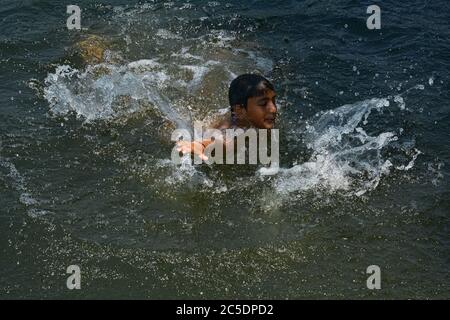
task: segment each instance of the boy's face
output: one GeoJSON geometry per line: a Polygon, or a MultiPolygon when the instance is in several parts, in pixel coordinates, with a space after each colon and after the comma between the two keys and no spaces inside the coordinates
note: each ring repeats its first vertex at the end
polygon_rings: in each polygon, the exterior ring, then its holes
{"type": "Polygon", "coordinates": [[[251,122],[253,126],[257,128],[264,129],[272,129],[274,126],[277,112],[277,108],[275,100],[276,96],[275,92],[269,89],[265,91],[263,96],[254,97],[248,98],[247,104],[246,115],[247,120],[251,122]]]}

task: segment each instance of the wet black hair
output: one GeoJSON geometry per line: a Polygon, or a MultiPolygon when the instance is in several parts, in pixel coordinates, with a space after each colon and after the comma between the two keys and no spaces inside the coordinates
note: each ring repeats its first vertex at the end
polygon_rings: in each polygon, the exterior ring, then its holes
{"type": "Polygon", "coordinates": [[[275,91],[273,84],[268,80],[261,75],[251,74],[242,74],[233,80],[230,85],[229,90],[229,103],[231,108],[237,105],[242,105],[245,109],[247,106],[247,102],[248,98],[260,96],[264,95],[265,91],[269,90],[275,91]]]}

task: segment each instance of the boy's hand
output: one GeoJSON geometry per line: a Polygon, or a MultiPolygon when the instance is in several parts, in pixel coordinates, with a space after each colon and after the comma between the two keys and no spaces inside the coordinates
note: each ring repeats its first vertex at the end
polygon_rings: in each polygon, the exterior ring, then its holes
{"type": "Polygon", "coordinates": [[[181,152],[184,154],[194,154],[198,155],[201,160],[207,161],[208,157],[204,154],[205,146],[204,144],[198,141],[190,142],[192,141],[179,141],[175,144],[177,144],[177,151],[181,152]]]}

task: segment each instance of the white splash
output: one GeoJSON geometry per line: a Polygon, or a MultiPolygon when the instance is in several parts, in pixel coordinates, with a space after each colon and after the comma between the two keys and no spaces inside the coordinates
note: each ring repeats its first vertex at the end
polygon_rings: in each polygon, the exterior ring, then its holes
{"type": "MultiPolygon", "coordinates": [[[[391,160],[384,158],[380,151],[392,142],[398,140],[396,132],[384,132],[373,135],[368,134],[361,126],[368,123],[368,118],[373,110],[380,110],[390,105],[386,99],[372,99],[344,106],[318,114],[310,120],[304,137],[308,147],[313,151],[309,161],[287,169],[281,169],[280,174],[274,186],[277,192],[283,194],[314,189],[320,189],[330,191],[345,190],[346,194],[359,196],[377,187],[382,177],[388,174],[393,166],[391,160]]],[[[411,170],[418,153],[414,157],[407,165],[395,167],[400,170],[411,170]]],[[[402,104],[403,100],[396,99],[398,103],[402,104]]]]}
{"type": "MultiPolygon", "coordinates": [[[[82,117],[88,121],[112,119],[139,111],[141,107],[141,102],[148,102],[158,109],[164,116],[181,128],[188,128],[188,117],[180,114],[163,92],[173,83],[173,79],[156,60],[145,59],[124,65],[101,64],[88,66],[84,72],[66,65],[59,66],[54,73],[50,73],[45,80],[44,96],[50,104],[50,110],[53,114],[62,115],[74,112],[78,117],[82,117]]],[[[195,75],[191,81],[198,81],[195,75]]]]}
{"type": "Polygon", "coordinates": [[[0,156],[0,166],[8,170],[10,172],[6,175],[11,179],[11,185],[19,194],[19,202],[26,207],[28,215],[33,218],[37,218],[44,215],[50,213],[46,210],[40,209],[41,201],[37,200],[30,191],[27,186],[26,181],[23,175],[19,172],[14,164],[10,161],[0,156]]]}

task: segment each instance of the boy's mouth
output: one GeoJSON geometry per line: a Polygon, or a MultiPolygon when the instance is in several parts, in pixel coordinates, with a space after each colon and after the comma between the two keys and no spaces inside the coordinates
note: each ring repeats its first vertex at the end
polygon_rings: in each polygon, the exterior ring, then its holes
{"type": "Polygon", "coordinates": [[[273,125],[275,122],[275,117],[266,117],[264,120],[265,122],[273,125]]]}

